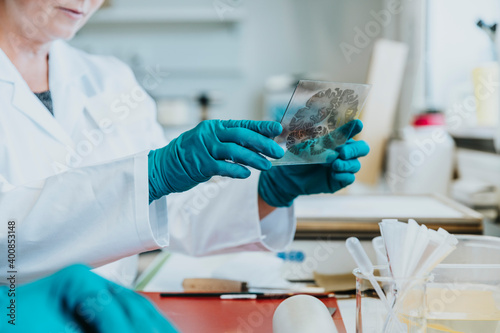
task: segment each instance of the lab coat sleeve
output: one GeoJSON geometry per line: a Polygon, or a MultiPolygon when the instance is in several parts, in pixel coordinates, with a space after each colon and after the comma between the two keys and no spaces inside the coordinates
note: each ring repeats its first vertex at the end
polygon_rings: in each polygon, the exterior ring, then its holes
{"type": "MultiPolygon", "coordinates": [[[[180,252],[192,255],[200,255],[243,250],[280,250],[290,243],[295,232],[295,221],[292,208],[278,209],[260,222],[258,213],[257,198],[258,172],[254,172],[251,178],[246,180],[236,180],[214,176],[211,181],[197,186],[193,189],[183,193],[171,194],[153,203],[161,209],[150,209],[150,219],[152,227],[161,228],[166,228],[168,219],[168,232],[170,236],[169,250],[180,252]],[[165,204],[167,208],[165,214],[165,204]]],[[[134,121],[134,132],[147,134],[152,149],[162,147],[167,144],[163,131],[156,119],[157,110],[154,101],[148,96],[144,102],[143,110],[147,110],[147,114],[141,114],[140,121],[134,121]]],[[[132,86],[139,86],[132,72],[123,65],[123,72],[132,86]]]]}
{"type": "MultiPolygon", "coordinates": [[[[168,245],[168,235],[164,229],[149,223],[147,152],[103,164],[70,170],[38,182],[20,186],[13,186],[0,179],[0,220],[3,227],[0,231],[1,252],[7,254],[7,239],[15,239],[16,249],[15,268],[17,272],[17,282],[22,283],[47,275],[71,264],[80,262],[94,266],[99,266],[140,252],[154,249],[168,245]],[[8,238],[7,221],[15,221],[15,237],[8,238]]],[[[8,268],[6,259],[0,262],[0,284],[5,284],[8,268]]]]}
{"type": "Polygon", "coordinates": [[[169,195],[167,199],[170,240],[169,250],[197,256],[211,254],[240,251],[280,251],[290,244],[295,233],[296,224],[293,207],[277,209],[261,221],[259,219],[257,191],[259,172],[253,170],[251,178],[244,180],[237,180],[220,177],[213,177],[209,182],[199,185],[187,192],[169,195]]]}

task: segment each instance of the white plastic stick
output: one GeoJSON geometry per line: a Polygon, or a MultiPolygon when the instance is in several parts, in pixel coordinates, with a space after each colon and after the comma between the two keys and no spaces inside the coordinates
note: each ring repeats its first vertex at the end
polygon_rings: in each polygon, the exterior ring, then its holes
{"type": "Polygon", "coordinates": [[[373,274],[374,270],[373,264],[364,250],[359,240],[355,237],[351,237],[346,240],[346,246],[349,252],[358,266],[362,274],[366,276],[372,285],[376,292],[379,298],[385,306],[389,316],[397,323],[399,322],[394,312],[392,307],[374,276],[373,274]]]}

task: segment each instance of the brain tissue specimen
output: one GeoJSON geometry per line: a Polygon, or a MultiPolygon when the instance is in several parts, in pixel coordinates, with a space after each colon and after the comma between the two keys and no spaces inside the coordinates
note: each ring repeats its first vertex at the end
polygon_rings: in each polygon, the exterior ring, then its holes
{"type": "Polygon", "coordinates": [[[336,88],[321,91],[313,95],[306,103],[305,107],[300,109],[293,117],[289,125],[290,132],[286,140],[286,147],[293,154],[302,156],[307,155],[317,155],[322,153],[337,146],[336,142],[346,138],[341,137],[346,134],[341,131],[337,133],[335,131],[339,126],[354,120],[358,112],[358,97],[351,88],[343,90],[336,88]]]}

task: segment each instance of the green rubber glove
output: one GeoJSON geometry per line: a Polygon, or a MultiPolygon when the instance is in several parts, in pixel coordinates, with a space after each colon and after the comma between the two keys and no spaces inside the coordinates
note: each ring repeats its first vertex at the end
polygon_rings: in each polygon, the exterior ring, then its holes
{"type": "Polygon", "coordinates": [[[331,158],[332,160],[325,164],[315,164],[282,166],[274,167],[268,171],[262,172],[259,181],[258,192],[261,198],[269,205],[275,207],[288,207],[292,205],[293,201],[297,196],[302,195],[325,193],[333,193],[353,183],[355,179],[354,174],[359,171],[361,166],[358,158],[369,154],[369,146],[363,141],[354,141],[352,138],[362,130],[362,122],[358,120],[354,120],[353,128],[348,141],[343,145],[335,149],[338,153],[331,158]]]}
{"type": "Polygon", "coordinates": [[[281,158],[284,154],[283,149],[270,138],[279,135],[283,129],[279,123],[270,121],[228,120],[210,120],[202,122],[193,129],[182,134],[163,148],[151,151],[148,156],[150,203],[167,194],[186,191],[201,183],[208,181],[211,177],[216,175],[242,179],[249,177],[251,173],[247,166],[260,170],[267,170],[271,169],[271,163],[261,155],[265,155],[274,158],[281,158]]]}
{"type": "MultiPolygon", "coordinates": [[[[75,265],[66,268],[50,276],[26,285],[18,287],[15,292],[15,326],[8,323],[9,317],[4,314],[0,323],[0,332],[28,332],[32,333],[61,332],[67,333],[84,332],[106,333],[110,332],[131,333],[141,332],[150,333],[171,333],[178,332],[155,308],[152,304],[139,294],[111,282],[91,272],[84,265],[75,265]]],[[[4,313],[10,310],[5,308],[10,304],[7,287],[1,287],[0,292],[0,299],[4,313]]]]}

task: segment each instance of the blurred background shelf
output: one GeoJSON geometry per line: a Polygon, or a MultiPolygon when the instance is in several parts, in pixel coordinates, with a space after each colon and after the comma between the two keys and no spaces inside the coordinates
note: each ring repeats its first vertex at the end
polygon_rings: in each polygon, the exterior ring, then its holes
{"type": "Polygon", "coordinates": [[[455,142],[457,147],[460,148],[475,150],[491,153],[497,153],[495,145],[495,136],[498,129],[495,127],[477,127],[475,128],[471,128],[463,129],[452,131],[450,133],[455,142]]]}

